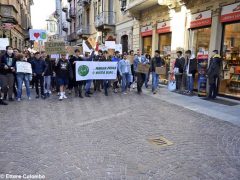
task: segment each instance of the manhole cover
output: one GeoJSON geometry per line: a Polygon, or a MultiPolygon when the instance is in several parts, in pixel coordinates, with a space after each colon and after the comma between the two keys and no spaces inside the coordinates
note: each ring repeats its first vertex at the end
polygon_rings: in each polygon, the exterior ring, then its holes
{"type": "Polygon", "coordinates": [[[154,138],[148,139],[148,142],[154,145],[160,146],[165,147],[163,146],[168,146],[173,145],[173,143],[165,138],[166,137],[161,136],[157,138],[154,138]]]}

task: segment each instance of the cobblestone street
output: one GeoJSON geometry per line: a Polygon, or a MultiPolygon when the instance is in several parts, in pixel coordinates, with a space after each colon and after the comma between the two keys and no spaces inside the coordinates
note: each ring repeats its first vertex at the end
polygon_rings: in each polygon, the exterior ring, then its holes
{"type": "Polygon", "coordinates": [[[229,123],[200,114],[147,95],[140,96],[131,91],[131,95],[111,95],[107,97],[101,94],[96,94],[91,98],[78,99],[73,97],[60,103],[56,97],[45,100],[35,100],[10,103],[10,105],[0,109],[0,174],[11,174],[15,175],[30,174],[42,174],[48,179],[64,180],[73,179],[85,180],[110,179],[144,180],[149,179],[163,180],[208,179],[236,180],[240,179],[240,128],[229,123]],[[162,147],[149,143],[148,139],[160,137],[163,136],[168,140],[174,145],[162,147]]]}

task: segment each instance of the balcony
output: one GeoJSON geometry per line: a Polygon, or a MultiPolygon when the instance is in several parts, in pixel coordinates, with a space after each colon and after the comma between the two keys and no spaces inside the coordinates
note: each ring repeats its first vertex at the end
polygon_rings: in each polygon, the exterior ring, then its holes
{"type": "Polygon", "coordinates": [[[68,31],[68,25],[65,21],[65,23],[62,23],[62,30],[66,32],[68,31]]]}
{"type": "Polygon", "coordinates": [[[2,5],[0,6],[0,10],[1,22],[4,23],[11,23],[15,25],[19,23],[18,21],[17,12],[13,6],[9,5],[2,5]]]}
{"type": "Polygon", "coordinates": [[[116,21],[115,18],[116,20],[116,15],[115,15],[116,13],[112,11],[105,11],[99,14],[99,15],[95,17],[95,28],[99,30],[108,29],[112,29],[115,25],[116,21]]]}
{"type": "Polygon", "coordinates": [[[86,36],[90,35],[90,25],[81,25],[81,26],[77,28],[77,35],[82,36],[86,36]]]}
{"type": "Polygon", "coordinates": [[[76,17],[76,9],[75,8],[71,8],[69,11],[69,14],[70,18],[75,19],[76,17]]]}
{"type": "Polygon", "coordinates": [[[77,36],[76,32],[72,33],[71,34],[67,36],[67,40],[68,42],[72,42],[76,40],[77,40],[77,36]]]}

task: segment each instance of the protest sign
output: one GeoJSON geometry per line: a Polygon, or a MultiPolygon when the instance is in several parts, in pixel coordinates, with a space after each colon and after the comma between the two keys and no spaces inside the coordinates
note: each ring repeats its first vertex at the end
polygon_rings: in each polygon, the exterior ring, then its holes
{"type": "Polygon", "coordinates": [[[39,41],[37,40],[46,41],[47,39],[47,35],[46,30],[31,29],[29,31],[30,40],[32,40],[37,41],[35,40],[39,41]]]}
{"type": "Polygon", "coordinates": [[[122,44],[115,44],[115,51],[119,51],[121,55],[123,53],[122,50],[122,44]]]}
{"type": "Polygon", "coordinates": [[[6,50],[6,46],[9,46],[9,39],[7,38],[0,38],[0,50],[6,50]]]}
{"type": "Polygon", "coordinates": [[[92,48],[91,50],[86,43],[86,41],[84,39],[82,45],[83,49],[83,53],[87,52],[91,53],[92,52],[92,48]]]}
{"type": "Polygon", "coordinates": [[[74,55],[75,54],[75,50],[78,49],[80,52],[80,54],[83,54],[83,47],[81,46],[67,46],[66,49],[68,54],[70,55],[74,55]]]}
{"type": "Polygon", "coordinates": [[[116,46],[115,41],[105,41],[105,45],[107,49],[115,49],[115,44],[116,46]]]}
{"type": "Polygon", "coordinates": [[[102,79],[106,79],[110,80],[112,79],[116,79],[117,75],[117,62],[97,62],[81,61],[77,61],[76,64],[76,79],[77,81],[84,80],[102,79]]]}
{"type": "Polygon", "coordinates": [[[166,75],[166,67],[156,67],[155,70],[156,74],[162,75],[166,75]]]}
{"type": "Polygon", "coordinates": [[[95,49],[96,47],[96,40],[95,42],[94,38],[90,37],[86,40],[88,41],[85,41],[85,42],[89,49],[95,49]]]}
{"type": "Polygon", "coordinates": [[[51,54],[57,54],[66,53],[65,44],[64,42],[45,42],[45,49],[46,53],[50,55],[51,54]]]}
{"type": "Polygon", "coordinates": [[[32,74],[32,68],[30,63],[26,62],[22,62],[18,61],[20,62],[16,62],[16,67],[17,73],[27,73],[32,74]]]}
{"type": "Polygon", "coordinates": [[[149,64],[145,64],[139,63],[137,68],[137,72],[142,73],[148,73],[150,68],[150,65],[149,64]]]}

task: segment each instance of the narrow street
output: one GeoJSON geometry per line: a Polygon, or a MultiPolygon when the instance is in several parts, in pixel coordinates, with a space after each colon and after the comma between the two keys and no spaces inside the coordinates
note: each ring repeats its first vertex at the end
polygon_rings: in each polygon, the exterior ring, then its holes
{"type": "Polygon", "coordinates": [[[138,96],[134,91],[127,95],[111,95],[107,98],[102,94],[96,94],[91,98],[78,99],[73,97],[59,103],[55,95],[49,99],[15,102],[7,107],[0,107],[0,174],[37,174],[44,175],[46,179],[64,180],[69,179],[93,180],[100,179],[125,179],[129,180],[160,179],[178,180],[187,179],[228,179],[236,180],[240,179],[240,128],[230,123],[217,119],[171,104],[160,99],[146,95],[138,96]],[[157,145],[151,142],[150,139],[157,139],[162,136],[173,144],[166,146],[157,145]]]}

